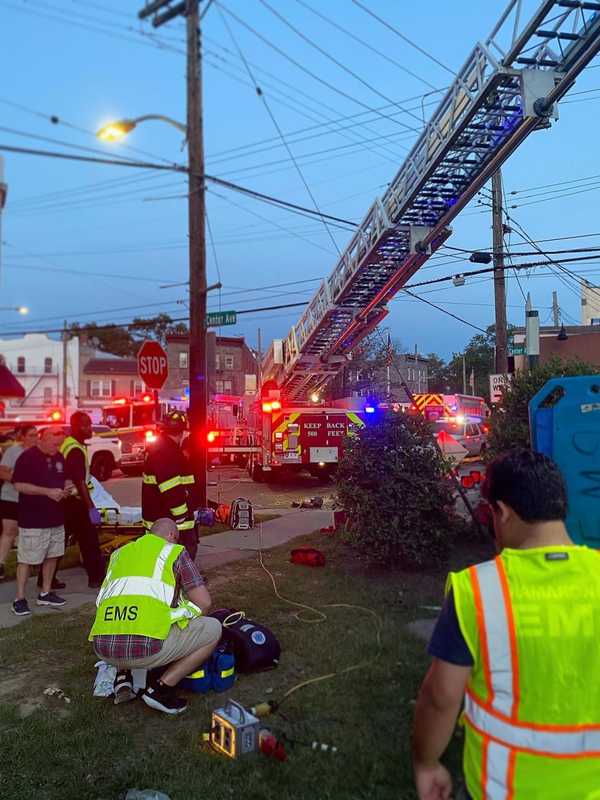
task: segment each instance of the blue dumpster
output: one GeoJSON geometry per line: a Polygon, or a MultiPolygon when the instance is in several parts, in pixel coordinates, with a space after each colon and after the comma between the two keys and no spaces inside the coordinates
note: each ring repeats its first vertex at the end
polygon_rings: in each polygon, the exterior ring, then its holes
{"type": "Polygon", "coordinates": [[[567,525],[570,536],[575,542],[600,549],[600,375],[575,377],[555,378],[548,381],[529,403],[529,413],[532,449],[549,456],[557,463],[567,483],[569,506],[567,525]]]}

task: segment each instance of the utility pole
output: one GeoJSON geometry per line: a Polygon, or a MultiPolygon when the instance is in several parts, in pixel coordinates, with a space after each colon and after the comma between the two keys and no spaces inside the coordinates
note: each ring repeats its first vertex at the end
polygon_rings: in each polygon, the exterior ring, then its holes
{"type": "Polygon", "coordinates": [[[65,320],[63,325],[62,344],[62,396],[63,412],[65,423],[67,419],[68,403],[68,390],[67,386],[68,370],[68,336],[67,321],[65,320]]]}
{"type": "Polygon", "coordinates": [[[557,291],[552,291],[552,309],[553,323],[554,327],[560,327],[560,311],[558,303],[558,298],[557,291]]]}
{"type": "Polygon", "coordinates": [[[466,359],[464,353],[462,356],[462,366],[463,388],[463,394],[466,395],[466,359]]]}
{"type": "Polygon", "coordinates": [[[187,60],[187,134],[188,156],[188,211],[190,312],[189,317],[189,410],[192,469],[194,474],[198,500],[202,508],[207,505],[206,484],[207,456],[207,410],[208,400],[206,314],[207,296],[205,222],[205,194],[202,91],[202,63],[199,0],[183,0],[170,6],[171,0],[151,0],[138,15],[142,19],[154,14],[153,25],[156,29],[175,17],[182,15],[186,18],[187,60]]]}
{"type": "Polygon", "coordinates": [[[505,275],[504,268],[504,259],[502,186],[501,171],[497,170],[492,177],[492,217],[493,239],[494,287],[495,311],[495,338],[496,342],[495,355],[495,370],[497,374],[506,374],[508,370],[508,348],[505,275]]]}

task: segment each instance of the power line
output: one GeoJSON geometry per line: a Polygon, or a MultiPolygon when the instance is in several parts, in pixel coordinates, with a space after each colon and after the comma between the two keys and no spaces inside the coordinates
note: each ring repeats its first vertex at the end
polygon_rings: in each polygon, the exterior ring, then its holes
{"type": "Polygon", "coordinates": [[[431,90],[438,91],[435,86],[425,79],[410,70],[387,54],[376,48],[370,44],[313,7],[303,0],[296,0],[296,2],[335,28],[361,44],[372,52],[375,53],[405,73],[427,85],[431,90]]]}
{"type": "MultiPolygon", "coordinates": [[[[390,103],[394,103],[394,101],[371,84],[346,65],[340,61],[306,35],[269,4],[266,0],[257,0],[286,26],[310,46],[326,58],[378,96],[390,103]]],[[[420,129],[412,128],[406,124],[386,114],[386,117],[401,125],[407,129],[420,134],[420,129]]],[[[407,112],[406,109],[401,109],[404,111],[421,123],[421,119],[411,112],[407,112]]]]}
{"type": "MultiPolygon", "coordinates": [[[[219,1],[215,0],[218,6],[241,25],[251,32],[268,46],[292,64],[315,80],[346,99],[367,109],[387,119],[391,117],[386,115],[350,94],[340,89],[313,72],[288,54],[261,34],[255,29],[226,7],[219,1]]],[[[410,131],[410,126],[406,126],[410,131]]]]}
{"type": "Polygon", "coordinates": [[[487,333],[487,331],[463,318],[448,311],[442,307],[416,294],[405,288],[402,291],[414,298],[430,306],[460,322],[470,327],[483,333],[487,333]]]}
{"type": "Polygon", "coordinates": [[[272,111],[265,95],[256,81],[253,73],[219,5],[217,5],[218,10],[222,20],[243,62],[249,77],[255,87],[256,93],[261,100],[290,158],[293,162],[295,168],[316,210],[321,217],[324,226],[333,244],[339,255],[341,255],[340,249],[325,218],[321,214],[319,206],[313,193],[299,165],[287,140],[272,111]]]}
{"type": "Polygon", "coordinates": [[[351,0],[354,4],[395,34],[412,47],[448,72],[454,77],[457,76],[455,72],[434,56],[429,53],[385,20],[376,14],[370,9],[357,0],[351,0]]]}

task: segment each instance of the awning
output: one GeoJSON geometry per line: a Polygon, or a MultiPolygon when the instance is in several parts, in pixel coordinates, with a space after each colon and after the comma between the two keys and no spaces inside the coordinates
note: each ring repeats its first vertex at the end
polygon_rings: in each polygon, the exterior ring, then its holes
{"type": "Polygon", "coordinates": [[[25,390],[19,382],[5,365],[0,364],[0,398],[25,398],[25,390]]]}

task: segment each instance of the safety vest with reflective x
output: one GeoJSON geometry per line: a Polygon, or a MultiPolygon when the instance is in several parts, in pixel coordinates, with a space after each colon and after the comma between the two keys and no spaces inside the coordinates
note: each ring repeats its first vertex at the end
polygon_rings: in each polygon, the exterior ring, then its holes
{"type": "MultiPolygon", "coordinates": [[[[190,486],[194,484],[194,475],[176,475],[158,484],[157,476],[143,472],[142,479],[143,484],[156,487],[160,494],[164,494],[179,486],[190,486]]],[[[185,518],[190,516],[190,510],[186,501],[177,506],[169,507],[169,511],[175,521],[179,531],[189,530],[195,527],[194,519],[185,518]]],[[[155,520],[149,520],[143,519],[142,521],[145,528],[150,529],[155,520]]]]}
{"type": "Polygon", "coordinates": [[[97,610],[95,620],[88,639],[101,635],[139,635],[163,640],[167,638],[171,626],[175,623],[184,628],[190,619],[201,614],[200,609],[189,601],[182,600],[174,607],[176,580],[174,569],[175,562],[183,550],[183,546],[169,543],[153,534],[146,534],[139,539],[118,549],[111,558],[105,579],[96,600],[97,610]]]}
{"type": "Polygon", "coordinates": [[[75,450],[78,450],[82,452],[84,458],[85,468],[85,479],[87,487],[90,492],[94,490],[94,486],[90,479],[89,460],[87,447],[71,436],[67,436],[63,441],[60,447],[60,451],[66,461],[70,453],[75,450]]]}
{"type": "Polygon", "coordinates": [[[556,546],[521,550],[505,549],[498,558],[449,575],[448,589],[452,589],[459,625],[475,662],[466,692],[463,718],[466,730],[464,768],[467,786],[473,800],[593,800],[600,787],[600,553],[580,546],[556,546]]]}

